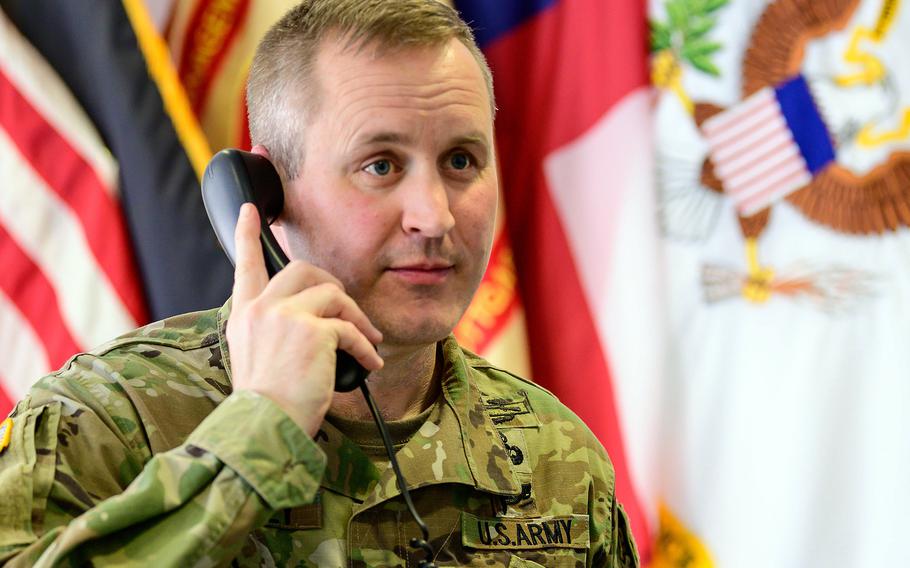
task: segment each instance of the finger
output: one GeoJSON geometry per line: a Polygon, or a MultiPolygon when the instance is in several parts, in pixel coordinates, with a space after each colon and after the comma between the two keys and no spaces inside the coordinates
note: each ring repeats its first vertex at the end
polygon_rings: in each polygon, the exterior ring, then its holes
{"type": "Polygon", "coordinates": [[[350,322],[339,319],[324,319],[323,322],[333,330],[337,338],[337,348],[345,351],[350,354],[362,365],[371,372],[383,368],[384,362],[368,339],[359,330],[355,325],[350,322]]]}
{"type": "Polygon", "coordinates": [[[353,299],[332,283],[324,283],[306,289],[288,300],[293,303],[293,310],[313,314],[322,318],[335,318],[351,322],[374,345],[382,342],[382,334],[372,323],[366,315],[353,299]]]}
{"type": "Polygon", "coordinates": [[[259,237],[260,227],[258,212],[252,203],[244,203],[241,208],[235,231],[235,248],[236,252],[233,294],[233,303],[235,307],[245,304],[258,296],[268,284],[268,278],[259,237]]]}
{"type": "Polygon", "coordinates": [[[341,281],[328,272],[311,264],[297,260],[293,260],[284,269],[273,277],[262,293],[262,297],[281,298],[296,294],[310,287],[328,283],[343,291],[344,287],[341,281]]]}

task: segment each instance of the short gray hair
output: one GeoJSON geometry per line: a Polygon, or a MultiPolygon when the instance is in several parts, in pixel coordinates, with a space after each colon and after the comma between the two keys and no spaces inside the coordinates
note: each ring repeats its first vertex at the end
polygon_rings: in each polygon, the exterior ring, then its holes
{"type": "Polygon", "coordinates": [[[381,50],[441,46],[453,38],[463,42],[479,65],[486,83],[492,107],[495,111],[492,77],[489,67],[476,42],[472,31],[454,9],[436,0],[304,0],[272,26],[259,44],[252,63],[247,84],[247,102],[251,142],[268,148],[273,161],[290,180],[296,177],[304,155],[299,145],[307,116],[315,111],[318,104],[317,90],[313,88],[312,71],[321,42],[329,35],[338,34],[351,46],[360,47],[376,44],[381,50]],[[288,113],[288,105],[299,101],[305,113],[288,113]]]}

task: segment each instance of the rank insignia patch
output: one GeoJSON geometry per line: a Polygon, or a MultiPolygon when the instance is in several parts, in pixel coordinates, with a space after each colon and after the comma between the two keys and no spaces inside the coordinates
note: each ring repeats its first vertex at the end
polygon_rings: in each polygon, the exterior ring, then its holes
{"type": "Polygon", "coordinates": [[[505,425],[511,427],[535,427],[539,425],[531,407],[526,391],[518,391],[515,396],[508,398],[495,398],[482,396],[484,408],[496,426],[505,425]]]}

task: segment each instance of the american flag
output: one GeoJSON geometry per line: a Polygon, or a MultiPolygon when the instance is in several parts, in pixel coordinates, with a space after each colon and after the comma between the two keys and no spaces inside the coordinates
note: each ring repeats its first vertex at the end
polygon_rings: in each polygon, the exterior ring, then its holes
{"type": "Polygon", "coordinates": [[[705,122],[702,129],[707,139],[716,174],[723,184],[725,192],[734,202],[741,216],[751,216],[807,184],[814,173],[833,159],[833,148],[826,128],[803,78],[798,76],[775,88],[763,88],[733,107],[714,116],[705,122]],[[828,148],[827,152],[819,153],[819,148],[828,148]]]}
{"type": "Polygon", "coordinates": [[[0,21],[0,169],[4,185],[0,197],[0,325],[0,376],[4,393],[0,393],[0,406],[10,407],[10,399],[21,397],[32,380],[61,364],[73,354],[148,319],[138,276],[130,254],[129,239],[119,204],[116,163],[76,101],[42,57],[29,45],[4,15],[0,21]]]}
{"type": "Polygon", "coordinates": [[[146,64],[138,39],[128,40],[134,29],[121,3],[58,3],[40,0],[25,7],[20,2],[1,2],[0,17],[0,268],[0,415],[5,415],[37,378],[61,366],[68,358],[146,322],[178,312],[218,304],[229,293],[230,268],[212,239],[199,199],[196,176],[146,64]],[[104,97],[119,97],[119,105],[108,103],[104,97]]]}

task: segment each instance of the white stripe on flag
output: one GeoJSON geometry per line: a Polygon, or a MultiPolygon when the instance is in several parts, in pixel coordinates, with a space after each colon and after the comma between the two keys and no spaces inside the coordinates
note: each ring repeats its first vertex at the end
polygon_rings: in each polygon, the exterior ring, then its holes
{"type": "Polygon", "coordinates": [[[764,88],[754,94],[748,99],[742,102],[735,107],[713,117],[705,121],[702,126],[702,130],[707,137],[713,136],[718,130],[725,128],[730,123],[738,120],[744,115],[752,112],[757,108],[776,98],[772,88],[764,88]]]}
{"type": "Polygon", "coordinates": [[[734,177],[742,171],[753,168],[771,153],[781,151],[785,145],[788,146],[792,143],[792,138],[788,132],[780,131],[772,135],[755,147],[753,151],[743,153],[735,158],[717,163],[715,163],[715,171],[721,179],[725,179],[734,177]]]}
{"type": "Polygon", "coordinates": [[[118,168],[116,162],[102,142],[96,130],[81,107],[54,71],[36,50],[22,36],[0,10],[0,67],[17,89],[58,132],[69,141],[75,151],[79,153],[97,174],[107,192],[115,196],[118,192],[118,168]]]}
{"type": "Polygon", "coordinates": [[[766,190],[740,202],[737,207],[741,213],[746,216],[752,215],[762,210],[775,201],[784,197],[794,191],[809,183],[812,178],[808,171],[803,167],[797,169],[790,176],[780,180],[778,183],[770,187],[766,190]]]}
{"type": "Polygon", "coordinates": [[[765,175],[741,187],[736,196],[736,201],[741,201],[760,194],[775,186],[779,182],[795,173],[805,169],[802,161],[796,158],[791,158],[773,168],[768,168],[765,175]]]}
{"type": "Polygon", "coordinates": [[[797,149],[790,144],[775,153],[764,156],[762,160],[737,175],[724,179],[725,187],[729,187],[730,194],[741,198],[749,196],[756,191],[755,186],[763,183],[769,174],[775,172],[780,168],[785,168],[794,165],[802,167],[803,163],[797,149]]]}
{"type": "Polygon", "coordinates": [[[0,169],[4,178],[4,189],[0,193],[0,221],[47,277],[56,291],[63,317],[76,341],[87,347],[94,346],[136,326],[89,248],[82,226],[72,212],[32,169],[5,131],[0,130],[0,169]]]}
{"type": "Polygon", "coordinates": [[[787,130],[787,126],[782,117],[778,115],[767,119],[764,123],[735,140],[727,144],[719,145],[713,144],[709,138],[709,143],[713,150],[713,157],[716,163],[723,162],[734,159],[747,150],[751,151],[754,146],[761,144],[779,132],[787,130]]]}
{"type": "Polygon", "coordinates": [[[776,116],[778,108],[775,100],[771,100],[755,108],[754,111],[743,116],[741,120],[737,122],[726,121],[723,128],[721,128],[708,137],[712,145],[720,147],[736,141],[753,131],[753,130],[762,126],[769,120],[776,116]]]}
{"type": "Polygon", "coordinates": [[[32,328],[9,298],[0,290],[0,377],[4,378],[2,386],[13,400],[21,399],[34,381],[51,370],[46,351],[32,328]]]}

